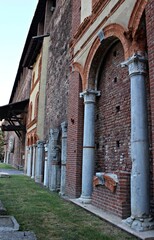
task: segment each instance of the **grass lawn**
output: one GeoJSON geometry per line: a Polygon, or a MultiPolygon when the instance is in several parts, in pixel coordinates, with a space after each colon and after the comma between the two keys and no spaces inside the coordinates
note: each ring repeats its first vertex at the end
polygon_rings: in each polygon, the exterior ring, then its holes
{"type": "Polygon", "coordinates": [[[22,176],[12,176],[9,178],[0,178],[0,199],[3,203],[7,210],[8,215],[13,215],[17,220],[20,225],[20,230],[25,231],[27,230],[34,231],[36,235],[38,240],[106,240],[124,240],[137,239],[132,236],[127,234],[95,216],[87,212],[81,208],[59,197],[58,193],[52,193],[47,189],[33,182],[33,180],[26,176],[22,176]]]}
{"type": "Polygon", "coordinates": [[[0,163],[0,169],[16,169],[11,166],[11,165],[3,163],[0,163]]]}

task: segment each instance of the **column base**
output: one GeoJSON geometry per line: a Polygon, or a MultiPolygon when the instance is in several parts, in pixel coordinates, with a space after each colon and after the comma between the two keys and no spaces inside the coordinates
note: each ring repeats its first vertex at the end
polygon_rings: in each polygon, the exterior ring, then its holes
{"type": "Polygon", "coordinates": [[[151,217],[144,218],[140,218],[136,219],[132,217],[130,217],[124,220],[121,221],[131,228],[139,232],[144,231],[146,231],[154,229],[154,219],[151,217]]]}
{"type": "Polygon", "coordinates": [[[38,183],[42,183],[42,176],[35,176],[35,182],[38,183]]]}
{"type": "Polygon", "coordinates": [[[61,192],[60,190],[59,195],[60,196],[65,196],[65,192],[61,192]]]}
{"type": "Polygon", "coordinates": [[[82,196],[78,199],[79,201],[80,202],[86,204],[90,204],[92,200],[91,197],[87,197],[80,195],[82,196]]]}

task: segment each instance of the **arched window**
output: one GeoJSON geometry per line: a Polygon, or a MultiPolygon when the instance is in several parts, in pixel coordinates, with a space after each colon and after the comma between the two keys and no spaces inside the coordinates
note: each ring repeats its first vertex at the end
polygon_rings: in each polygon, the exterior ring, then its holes
{"type": "Polygon", "coordinates": [[[39,61],[38,72],[38,76],[40,79],[41,74],[41,70],[42,62],[42,56],[39,61]]]}
{"type": "Polygon", "coordinates": [[[38,115],[38,111],[39,97],[39,91],[36,95],[35,100],[35,111],[34,116],[36,119],[38,115]]]}
{"type": "Polygon", "coordinates": [[[28,122],[31,122],[32,118],[32,102],[30,102],[29,109],[29,113],[28,122]]]}
{"type": "Polygon", "coordinates": [[[32,89],[35,81],[35,72],[33,72],[32,77],[31,85],[31,89],[32,89]]]}

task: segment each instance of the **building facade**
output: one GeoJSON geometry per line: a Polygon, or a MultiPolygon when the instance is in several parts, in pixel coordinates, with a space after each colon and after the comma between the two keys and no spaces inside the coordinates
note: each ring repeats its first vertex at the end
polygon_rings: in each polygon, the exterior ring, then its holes
{"type": "MultiPolygon", "coordinates": [[[[26,117],[26,133],[22,139],[25,144],[24,154],[25,158],[25,173],[34,178],[36,182],[42,183],[52,191],[59,191],[61,195],[66,195],[71,198],[76,198],[83,204],[90,204],[124,219],[125,224],[137,231],[145,231],[154,228],[154,222],[152,218],[154,211],[154,187],[153,132],[153,54],[153,18],[154,4],[153,0],[115,0],[92,0],[82,1],[49,0],[45,1],[40,0],[38,4],[26,42],[22,57],[22,67],[18,70],[23,79],[20,84],[20,78],[16,79],[10,100],[10,104],[25,99],[29,99],[28,113],[26,117]],[[29,85],[26,98],[24,89],[29,85]],[[29,75],[21,75],[25,71],[29,75]]],[[[13,156],[17,151],[17,147],[15,146],[13,156]]]]}

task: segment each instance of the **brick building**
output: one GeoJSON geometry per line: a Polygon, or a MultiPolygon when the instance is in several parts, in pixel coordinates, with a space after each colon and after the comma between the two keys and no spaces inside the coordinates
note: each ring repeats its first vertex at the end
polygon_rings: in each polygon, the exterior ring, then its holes
{"type": "MultiPolygon", "coordinates": [[[[19,101],[29,99],[28,115],[24,115],[28,131],[22,139],[26,157],[25,164],[25,172],[30,176],[34,177],[36,182],[42,182],[52,191],[60,191],[60,194],[73,198],[77,198],[80,202],[86,204],[90,203],[97,207],[122,218],[128,226],[138,231],[153,229],[154,223],[151,217],[154,213],[154,189],[153,130],[154,122],[153,115],[153,41],[154,37],[153,24],[154,1],[138,0],[118,0],[114,1],[104,0],[71,1],[57,0],[40,0],[38,4],[26,42],[9,104],[6,108],[19,101]]],[[[16,158],[17,147],[14,146],[13,158],[16,158]]]]}

